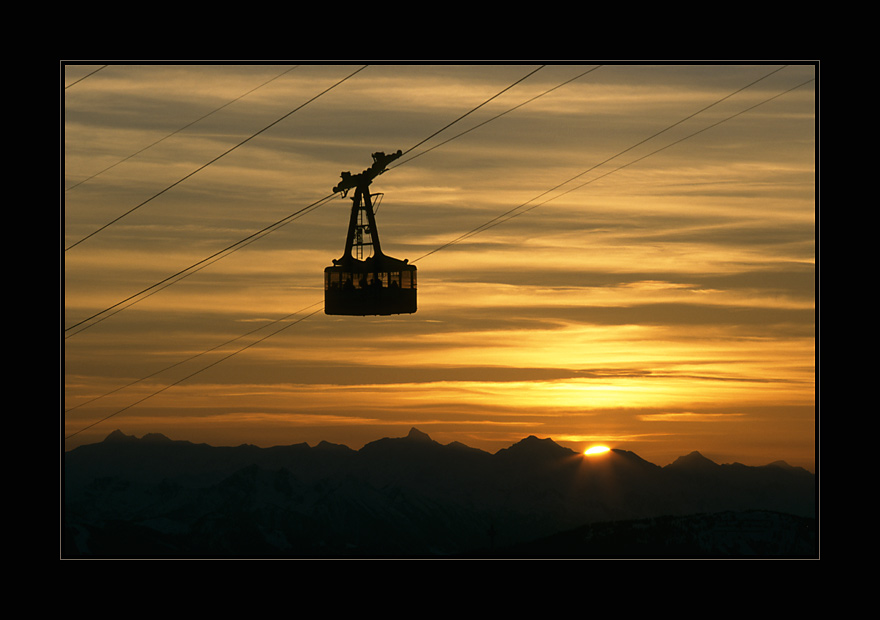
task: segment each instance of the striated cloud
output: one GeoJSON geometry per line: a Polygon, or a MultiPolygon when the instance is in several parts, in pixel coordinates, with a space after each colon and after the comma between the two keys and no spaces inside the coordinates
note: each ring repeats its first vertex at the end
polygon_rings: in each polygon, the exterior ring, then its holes
{"type": "MultiPolygon", "coordinates": [[[[741,412],[749,432],[730,429],[725,440],[746,450],[757,431],[780,438],[778,447],[812,459],[815,421],[816,247],[816,67],[809,65],[597,65],[581,64],[526,65],[329,65],[110,65],[77,83],[96,66],[64,65],[63,246],[62,278],[65,328],[130,298],[103,320],[63,341],[66,409],[136,381],[135,385],[65,415],[66,435],[146,397],[113,421],[142,420],[152,433],[213,412],[236,420],[230,439],[291,442],[310,424],[325,430],[321,415],[350,421],[354,441],[386,424],[408,424],[425,412],[451,441],[458,427],[473,446],[486,419],[486,442],[537,429],[572,437],[655,435],[662,411],[718,428],[713,407],[741,412]],[[371,152],[401,149],[407,154],[373,183],[381,242],[386,253],[418,265],[419,311],[408,316],[341,319],[321,314],[323,269],[343,252],[351,201],[338,195],[323,204],[344,171],[359,172],[371,164],[371,152]],[[151,287],[197,264],[184,278],[151,287]],[[285,220],[267,235],[250,236],[285,220]],[[799,415],[780,414],[789,404],[799,415]]],[[[698,438],[661,432],[677,454],[703,449],[698,438]]],[[[186,422],[187,438],[201,438],[200,424],[186,422]]],[[[344,439],[345,424],[332,424],[336,441],[344,439]]]]}

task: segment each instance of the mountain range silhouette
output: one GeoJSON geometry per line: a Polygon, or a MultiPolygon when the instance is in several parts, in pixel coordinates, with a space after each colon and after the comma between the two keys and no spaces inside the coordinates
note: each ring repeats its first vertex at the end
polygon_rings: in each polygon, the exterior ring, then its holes
{"type": "Polygon", "coordinates": [[[326,442],[261,448],[251,445],[224,447],[173,440],[155,433],[136,438],[115,430],[102,441],[65,452],[63,466],[63,556],[68,557],[346,558],[353,557],[816,557],[816,477],[806,470],[779,462],[757,467],[738,464],[717,464],[695,451],[661,468],[626,450],[612,450],[599,458],[587,458],[550,440],[530,436],[493,454],[455,442],[442,445],[414,427],[405,437],[378,439],[357,450],[326,442]]]}

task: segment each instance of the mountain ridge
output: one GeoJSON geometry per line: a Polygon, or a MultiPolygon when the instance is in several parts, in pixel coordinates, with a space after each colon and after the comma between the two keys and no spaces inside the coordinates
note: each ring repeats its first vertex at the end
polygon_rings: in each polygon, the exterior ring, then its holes
{"type": "Polygon", "coordinates": [[[448,556],[526,542],[591,523],[724,511],[763,510],[815,518],[815,476],[805,470],[775,463],[766,466],[718,465],[696,452],[662,468],[629,451],[616,449],[591,459],[547,439],[531,435],[493,454],[458,442],[443,445],[413,427],[406,436],[379,439],[357,450],[323,441],[313,447],[303,443],[265,448],[244,444],[236,447],[210,446],[150,433],[139,439],[114,430],[102,442],[80,446],[64,454],[64,512],[66,537],[78,554],[125,553],[151,541],[180,555],[259,555],[293,557],[392,555],[448,556]]]}
{"type": "MultiPolygon", "coordinates": [[[[263,448],[252,444],[241,444],[235,448],[248,447],[260,450],[270,450],[297,447],[313,449],[342,449],[348,451],[359,452],[368,446],[384,444],[418,442],[445,447],[458,447],[489,454],[521,450],[535,452],[543,448],[548,454],[555,450],[558,454],[579,455],[576,451],[558,444],[551,438],[539,438],[534,435],[530,435],[515,443],[494,453],[470,446],[459,441],[453,441],[448,444],[441,444],[415,427],[411,427],[407,435],[400,437],[385,437],[367,443],[359,451],[344,444],[333,443],[323,440],[312,446],[305,442],[263,448]]],[[[791,465],[784,460],[776,460],[764,465],[750,466],[739,463],[719,464],[706,457],[697,450],[679,457],[674,461],[664,466],[658,466],[644,459],[634,452],[614,448],[612,452],[623,454],[654,466],[666,468],[686,466],[707,467],[727,465],[749,467],[777,467],[802,471],[813,474],[803,467],[791,465]]],[[[140,438],[134,435],[128,435],[117,428],[100,442],[78,446],[66,452],[66,454],[84,447],[116,442],[171,443],[204,446],[221,449],[233,448],[228,446],[214,446],[204,443],[195,443],[188,440],[174,440],[161,433],[148,433],[140,438]]]]}

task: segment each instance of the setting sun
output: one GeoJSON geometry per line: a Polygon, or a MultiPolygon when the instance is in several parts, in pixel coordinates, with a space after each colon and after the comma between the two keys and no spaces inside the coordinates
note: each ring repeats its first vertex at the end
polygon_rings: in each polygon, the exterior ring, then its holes
{"type": "Polygon", "coordinates": [[[595,446],[591,446],[584,451],[585,456],[594,456],[606,453],[611,450],[606,446],[599,445],[595,446]]]}

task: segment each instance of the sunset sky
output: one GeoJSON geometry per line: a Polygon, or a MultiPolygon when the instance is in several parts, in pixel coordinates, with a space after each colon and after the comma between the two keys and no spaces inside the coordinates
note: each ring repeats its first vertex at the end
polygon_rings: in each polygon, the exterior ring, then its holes
{"type": "Polygon", "coordinates": [[[416,427],[441,443],[456,441],[492,452],[535,434],[579,451],[596,443],[632,451],[661,466],[695,450],[720,463],[766,464],[779,459],[814,470],[817,450],[816,365],[816,64],[405,64],[139,65],[62,63],[62,438],[65,449],[101,440],[116,428],[137,437],[149,433],[217,445],[284,445],[325,440],[355,448],[382,437],[398,437],[416,427]],[[323,269],[343,254],[351,200],[331,193],[343,171],[360,172],[372,164],[372,152],[404,152],[370,188],[382,196],[376,214],[383,251],[418,267],[418,313],[387,317],[336,317],[323,314],[323,269]]]}

